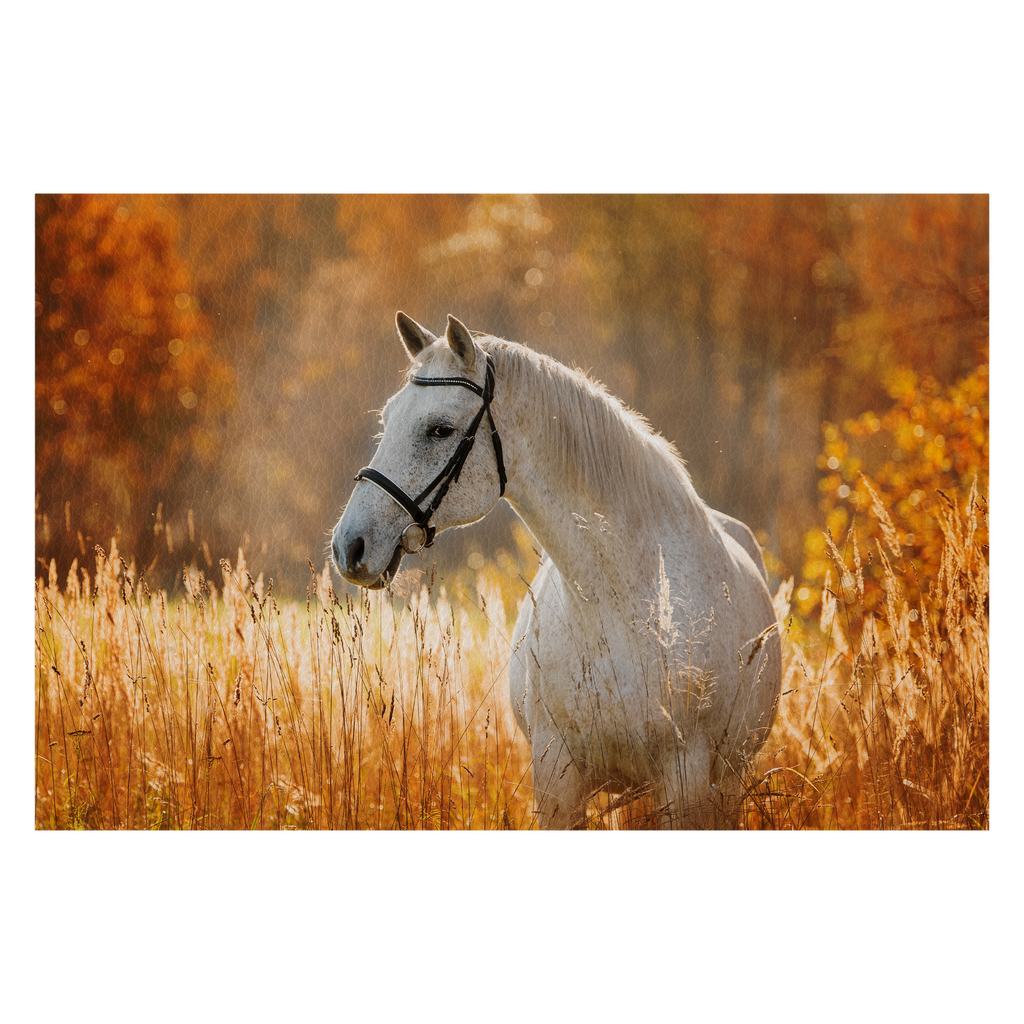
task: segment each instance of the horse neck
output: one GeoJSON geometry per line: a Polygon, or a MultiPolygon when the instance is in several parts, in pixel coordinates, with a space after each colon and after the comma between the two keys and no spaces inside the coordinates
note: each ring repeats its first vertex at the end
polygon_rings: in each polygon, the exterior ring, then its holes
{"type": "Polygon", "coordinates": [[[499,430],[508,436],[508,482],[506,498],[533,533],[565,579],[577,585],[579,593],[588,601],[608,586],[650,589],[657,579],[660,548],[669,536],[696,549],[712,530],[707,513],[673,448],[587,378],[543,357],[508,346],[497,371],[508,393],[502,393],[499,430]]]}

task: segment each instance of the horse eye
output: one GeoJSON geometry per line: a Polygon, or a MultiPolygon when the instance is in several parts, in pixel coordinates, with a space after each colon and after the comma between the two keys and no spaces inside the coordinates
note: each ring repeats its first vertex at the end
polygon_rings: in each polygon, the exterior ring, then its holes
{"type": "Polygon", "coordinates": [[[445,424],[437,424],[428,430],[428,437],[442,439],[450,437],[455,430],[452,426],[445,424]]]}

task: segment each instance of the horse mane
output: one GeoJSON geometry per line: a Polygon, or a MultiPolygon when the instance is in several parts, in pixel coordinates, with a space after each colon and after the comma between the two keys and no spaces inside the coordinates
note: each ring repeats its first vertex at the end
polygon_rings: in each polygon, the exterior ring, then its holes
{"type": "Polygon", "coordinates": [[[567,476],[575,476],[579,485],[596,501],[595,511],[604,513],[612,508],[627,521],[645,521],[654,513],[676,514],[686,510],[706,518],[706,507],[694,489],[684,463],[674,445],[655,431],[643,416],[627,407],[600,383],[581,370],[571,368],[526,346],[488,335],[474,336],[477,344],[495,360],[498,385],[495,398],[496,418],[501,404],[520,402],[527,394],[534,414],[543,422],[554,453],[564,465],[567,476]]]}

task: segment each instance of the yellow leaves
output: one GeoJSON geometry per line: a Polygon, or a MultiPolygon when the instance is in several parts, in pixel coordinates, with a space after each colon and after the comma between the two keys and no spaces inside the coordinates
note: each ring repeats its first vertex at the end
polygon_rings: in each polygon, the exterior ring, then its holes
{"type": "Polygon", "coordinates": [[[918,384],[918,374],[913,370],[907,367],[897,367],[889,372],[884,382],[887,391],[893,399],[900,403],[911,403],[917,394],[918,384]]]}
{"type": "MultiPolygon", "coordinates": [[[[902,367],[887,375],[886,388],[895,400],[894,406],[880,417],[872,410],[839,426],[823,424],[824,446],[816,462],[820,470],[819,491],[827,528],[834,537],[845,536],[852,525],[855,538],[870,552],[870,538],[883,545],[896,565],[910,558],[918,579],[903,581],[913,600],[940,571],[942,544],[941,522],[937,515],[941,492],[964,496],[972,486],[987,494],[988,484],[988,367],[983,365],[949,388],[942,389],[931,378],[902,367]]],[[[826,567],[823,548],[813,539],[818,530],[811,530],[805,543],[804,574],[809,598],[799,604],[805,614],[812,608],[820,593],[826,567]]],[[[866,588],[861,596],[867,609],[877,605],[885,585],[886,558],[865,570],[866,588]]]]}

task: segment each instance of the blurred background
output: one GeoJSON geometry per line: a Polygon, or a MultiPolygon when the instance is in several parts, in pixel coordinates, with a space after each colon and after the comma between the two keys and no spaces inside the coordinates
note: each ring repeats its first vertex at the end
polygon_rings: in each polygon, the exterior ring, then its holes
{"type": "MultiPolygon", "coordinates": [[[[471,328],[516,340],[590,372],[677,446],[706,502],[749,523],[766,549],[773,580],[810,571],[808,537],[852,490],[859,472],[902,456],[896,427],[856,453],[840,448],[836,425],[855,418],[868,436],[902,400],[912,432],[938,400],[967,378],[974,382],[957,415],[985,433],[964,463],[936,427],[931,482],[963,489],[968,472],[987,474],[988,196],[343,195],[338,196],[40,195],[36,197],[36,563],[40,574],[54,561],[63,577],[75,559],[91,567],[94,546],[111,542],[157,585],[174,588],[185,563],[208,571],[243,548],[250,571],[274,578],[277,592],[304,594],[310,562],[322,569],[330,532],[351,490],[353,474],[373,455],[378,410],[399,385],[407,361],[393,324],[397,308],[438,333],[450,311],[471,328]]],[[[428,554],[442,572],[494,558],[516,576],[529,545],[504,502],[483,524],[444,534],[428,554]]],[[[914,481],[900,481],[898,464],[889,481],[916,508],[914,481]]]]}

